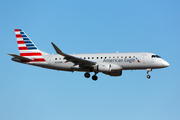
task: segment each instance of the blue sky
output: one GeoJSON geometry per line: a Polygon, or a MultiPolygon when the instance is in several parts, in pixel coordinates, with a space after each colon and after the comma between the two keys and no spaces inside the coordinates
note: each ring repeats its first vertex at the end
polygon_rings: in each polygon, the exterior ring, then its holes
{"type": "Polygon", "coordinates": [[[180,120],[180,97],[179,93],[180,89],[179,73],[180,63],[179,65],[180,41],[180,10],[179,6],[180,2],[177,0],[153,0],[149,1],[139,0],[131,0],[125,1],[113,0],[109,1],[105,0],[52,0],[50,1],[46,0],[42,1],[26,0],[10,1],[1,0],[0,8],[1,24],[0,30],[1,34],[1,45],[0,49],[1,53],[0,82],[0,119],[3,120],[60,120],[115,120],[119,119],[128,120],[180,120]],[[170,63],[170,67],[162,69],[154,70],[149,74],[153,77],[148,81],[145,70],[135,71],[123,71],[122,77],[112,77],[99,73],[98,75],[99,79],[95,82],[90,79],[84,78],[84,73],[78,72],[71,73],[67,72],[50,70],[26,65],[13,62],[7,53],[12,53],[19,54],[14,31],[17,27],[23,29],[36,45],[39,49],[49,53],[55,53],[55,52],[50,42],[54,42],[60,49],[66,53],[96,53],[131,52],[151,52],[157,54],[170,63]]]}

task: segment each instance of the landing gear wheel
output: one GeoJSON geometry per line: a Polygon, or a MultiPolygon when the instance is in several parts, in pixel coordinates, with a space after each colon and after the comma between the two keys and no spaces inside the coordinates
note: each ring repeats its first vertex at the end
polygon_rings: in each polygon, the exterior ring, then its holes
{"type": "Polygon", "coordinates": [[[147,75],[147,78],[150,79],[152,77],[149,75],[147,75]]]}
{"type": "Polygon", "coordinates": [[[98,78],[96,75],[93,75],[92,78],[95,82],[98,78]]]}
{"type": "Polygon", "coordinates": [[[147,71],[147,78],[150,79],[151,77],[149,74],[151,70],[152,72],[152,69],[150,68],[145,70],[147,71]]]}
{"type": "Polygon", "coordinates": [[[88,72],[83,75],[87,78],[91,77],[90,76],[90,74],[88,72]]]}

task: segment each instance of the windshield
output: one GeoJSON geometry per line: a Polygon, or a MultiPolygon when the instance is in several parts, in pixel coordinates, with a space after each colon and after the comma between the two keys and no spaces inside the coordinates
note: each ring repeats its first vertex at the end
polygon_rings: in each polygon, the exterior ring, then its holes
{"type": "Polygon", "coordinates": [[[156,55],[152,55],[152,58],[162,58],[160,56],[156,55]]]}

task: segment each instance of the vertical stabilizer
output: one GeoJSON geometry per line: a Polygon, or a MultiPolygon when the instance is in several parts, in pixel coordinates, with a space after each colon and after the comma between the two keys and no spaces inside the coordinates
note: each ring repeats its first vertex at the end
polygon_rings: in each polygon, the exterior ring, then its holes
{"type": "Polygon", "coordinates": [[[15,33],[17,41],[18,47],[20,54],[20,56],[32,59],[33,60],[29,62],[46,62],[43,56],[42,57],[42,53],[37,47],[26,34],[22,29],[15,29],[15,33]]]}

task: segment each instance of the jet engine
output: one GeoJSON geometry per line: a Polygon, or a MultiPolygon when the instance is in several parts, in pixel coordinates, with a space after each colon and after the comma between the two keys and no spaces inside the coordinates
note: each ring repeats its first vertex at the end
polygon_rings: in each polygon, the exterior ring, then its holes
{"type": "Polygon", "coordinates": [[[97,71],[103,72],[107,72],[111,71],[111,65],[109,64],[101,64],[97,66],[97,71]]]}
{"type": "Polygon", "coordinates": [[[116,71],[114,72],[103,72],[104,74],[112,76],[121,76],[122,75],[122,71],[116,71]]]}
{"type": "Polygon", "coordinates": [[[95,69],[99,72],[107,72],[118,71],[122,70],[122,67],[118,65],[114,64],[101,64],[97,65],[94,69],[95,69]]]}

